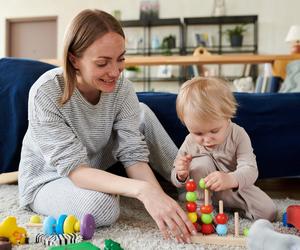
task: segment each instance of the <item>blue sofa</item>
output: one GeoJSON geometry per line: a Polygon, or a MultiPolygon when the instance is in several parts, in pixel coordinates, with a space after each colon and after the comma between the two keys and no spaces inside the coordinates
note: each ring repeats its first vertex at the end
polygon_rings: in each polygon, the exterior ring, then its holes
{"type": "MultiPolygon", "coordinates": [[[[281,94],[277,93],[263,94],[235,93],[239,106],[237,115],[234,121],[244,127],[250,136],[257,159],[259,170],[259,178],[264,178],[296,176],[300,176],[300,93],[293,93],[281,94]]],[[[28,94],[30,87],[41,74],[55,66],[37,61],[24,59],[8,58],[2,58],[0,61],[0,112],[1,116],[0,131],[0,173],[6,172],[17,171],[19,162],[22,140],[27,128],[27,106],[28,94]]],[[[138,95],[139,100],[147,104],[155,113],[160,121],[176,144],[180,146],[188,132],[177,118],[175,108],[176,94],[151,92],[140,92],[138,95]]]]}

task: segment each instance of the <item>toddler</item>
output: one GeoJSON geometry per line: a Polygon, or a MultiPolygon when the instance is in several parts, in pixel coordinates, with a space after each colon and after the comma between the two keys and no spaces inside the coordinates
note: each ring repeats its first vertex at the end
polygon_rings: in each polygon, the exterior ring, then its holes
{"type": "MultiPolygon", "coordinates": [[[[242,216],[251,219],[257,219],[261,218],[273,221],[275,217],[276,208],[271,198],[260,189],[254,185],[258,176],[258,172],[256,160],[249,136],[243,128],[231,121],[236,112],[237,104],[232,92],[230,88],[226,82],[220,79],[214,78],[197,77],[184,83],[180,89],[176,103],[176,109],[179,118],[187,128],[189,132],[177,155],[171,175],[172,183],[178,188],[183,187],[188,179],[193,178],[197,183],[203,177],[207,188],[213,192],[212,198],[213,204],[223,199],[224,207],[235,209],[240,211],[242,216]]],[[[198,203],[203,199],[203,192],[198,192],[198,203]]]]}

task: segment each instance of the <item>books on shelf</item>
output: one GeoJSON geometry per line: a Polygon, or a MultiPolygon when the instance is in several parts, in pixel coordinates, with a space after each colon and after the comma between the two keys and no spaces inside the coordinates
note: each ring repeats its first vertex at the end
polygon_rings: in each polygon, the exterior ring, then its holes
{"type": "Polygon", "coordinates": [[[272,69],[271,64],[267,63],[265,63],[264,66],[264,71],[263,75],[260,75],[257,77],[255,91],[257,93],[271,93],[278,92],[282,80],[280,77],[276,77],[272,75],[272,69]]]}
{"type": "Polygon", "coordinates": [[[164,78],[170,78],[172,77],[172,73],[173,69],[172,65],[160,65],[158,69],[157,76],[157,77],[164,78]]]}
{"type": "Polygon", "coordinates": [[[206,33],[194,33],[195,43],[195,47],[212,47],[214,44],[214,36],[213,38],[212,34],[206,33]]]}
{"type": "Polygon", "coordinates": [[[257,93],[273,93],[278,92],[282,80],[280,77],[270,76],[264,76],[260,75],[257,77],[255,91],[257,93]]]}

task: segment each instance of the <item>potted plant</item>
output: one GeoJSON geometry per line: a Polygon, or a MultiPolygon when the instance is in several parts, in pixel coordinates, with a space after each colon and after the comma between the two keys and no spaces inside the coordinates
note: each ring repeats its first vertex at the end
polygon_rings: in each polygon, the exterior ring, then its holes
{"type": "Polygon", "coordinates": [[[162,54],[167,55],[172,55],[172,53],[171,49],[175,48],[176,46],[176,37],[172,35],[170,35],[168,36],[163,38],[161,46],[162,52],[162,54]]]}
{"type": "Polygon", "coordinates": [[[136,75],[140,72],[140,68],[137,66],[129,66],[125,68],[124,72],[124,76],[127,78],[134,78],[138,76],[136,75]]]}
{"type": "Polygon", "coordinates": [[[227,29],[225,32],[228,36],[230,43],[232,47],[241,47],[242,45],[243,40],[243,36],[244,34],[247,30],[245,26],[247,24],[240,24],[242,25],[238,25],[231,29],[227,29]]]}

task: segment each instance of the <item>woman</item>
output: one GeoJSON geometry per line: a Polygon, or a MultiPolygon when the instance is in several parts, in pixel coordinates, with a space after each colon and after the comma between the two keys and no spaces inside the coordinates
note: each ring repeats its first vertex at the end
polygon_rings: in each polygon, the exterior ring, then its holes
{"type": "Polygon", "coordinates": [[[90,212],[95,218],[97,226],[109,225],[115,222],[119,215],[119,205],[118,194],[139,199],[157,224],[166,239],[172,234],[178,242],[190,242],[190,232],[196,231],[178,204],[163,192],[147,162],[164,177],[169,178],[173,162],[177,153],[177,149],[153,113],[144,105],[140,105],[131,83],[120,76],[124,68],[125,37],[119,22],[109,14],[98,10],[84,10],[75,17],[66,34],[64,49],[63,67],[51,70],[42,75],[31,88],[29,96],[29,127],[24,138],[19,169],[19,183],[20,205],[29,208],[38,213],[58,217],[61,213],[73,214],[79,218],[90,212]],[[114,175],[104,170],[119,160],[122,163],[129,178],[114,175]]]}

